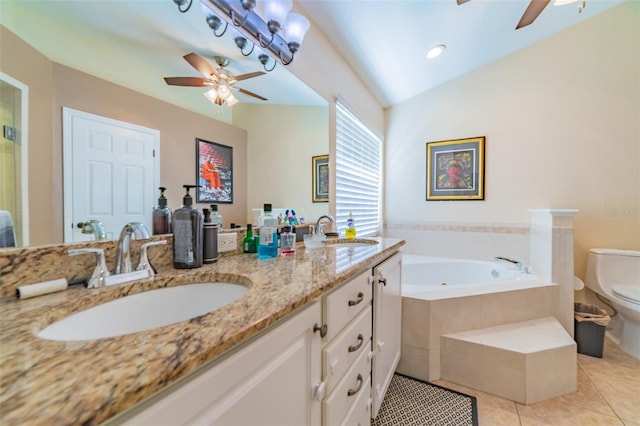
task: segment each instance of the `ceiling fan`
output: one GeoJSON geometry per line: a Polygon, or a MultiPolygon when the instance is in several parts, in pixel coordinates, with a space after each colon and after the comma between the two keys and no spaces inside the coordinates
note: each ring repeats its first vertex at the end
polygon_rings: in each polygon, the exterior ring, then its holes
{"type": "Polygon", "coordinates": [[[215,56],[214,58],[219,68],[215,68],[207,61],[197,54],[192,52],[184,56],[184,59],[205,77],[164,77],[165,82],[170,85],[196,87],[212,87],[209,91],[205,92],[205,96],[213,103],[218,105],[222,105],[226,102],[229,107],[238,102],[231,90],[236,90],[241,93],[265,101],[268,99],[245,89],[235,86],[235,82],[259,76],[266,73],[259,71],[235,76],[224,68],[229,65],[229,59],[219,56],[215,56]]]}
{"type": "MultiPolygon", "coordinates": [[[[529,25],[535,21],[535,20],[550,2],[552,0],[531,0],[528,6],[517,25],[516,30],[529,25]]],[[[563,5],[576,1],[578,0],[556,0],[555,5],[563,5]]],[[[457,5],[461,5],[471,0],[457,0],[457,5]]],[[[581,12],[586,0],[582,0],[582,4],[579,10],[581,12]]]]}

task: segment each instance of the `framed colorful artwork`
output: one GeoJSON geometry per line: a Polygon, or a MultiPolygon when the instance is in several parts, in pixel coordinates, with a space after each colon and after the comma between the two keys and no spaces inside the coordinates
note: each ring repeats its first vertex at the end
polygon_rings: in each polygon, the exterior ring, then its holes
{"type": "Polygon", "coordinates": [[[196,203],[233,203],[233,148],[228,146],[196,138],[196,183],[201,186],[196,190],[196,203]]]}
{"type": "Polygon", "coordinates": [[[312,202],[329,202],[329,155],[312,156],[312,202]]]}
{"type": "Polygon", "coordinates": [[[454,200],[484,200],[484,167],[485,137],[475,137],[471,138],[431,142],[426,143],[426,201],[454,200]]]}

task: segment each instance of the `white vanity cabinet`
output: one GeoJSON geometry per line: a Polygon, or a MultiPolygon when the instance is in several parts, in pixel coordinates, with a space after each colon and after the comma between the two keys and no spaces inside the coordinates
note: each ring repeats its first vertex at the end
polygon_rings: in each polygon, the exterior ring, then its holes
{"type": "Polygon", "coordinates": [[[401,253],[396,253],[373,269],[374,300],[373,313],[373,340],[372,395],[373,399],[372,418],[376,417],[397,366],[400,358],[401,338],[402,305],[401,292],[401,253]]]}
{"type": "MultiPolygon", "coordinates": [[[[371,280],[371,270],[363,273],[324,297],[323,302],[324,319],[327,326],[327,333],[323,341],[325,345],[322,351],[323,379],[327,395],[323,402],[323,425],[342,425],[352,410],[357,401],[364,401],[366,407],[370,407],[370,397],[371,389],[370,382],[371,362],[372,308],[371,304],[373,295],[371,280]]],[[[367,410],[367,421],[370,416],[367,410]]]]}
{"type": "Polygon", "coordinates": [[[112,423],[134,425],[154,425],[164,424],[177,425],[190,424],[245,425],[249,426],[262,425],[321,425],[321,396],[315,392],[321,382],[321,337],[314,329],[321,321],[320,303],[316,301],[306,308],[220,361],[201,369],[195,377],[189,377],[166,389],[155,397],[133,409],[122,422],[117,419],[112,423]]]}
{"type": "Polygon", "coordinates": [[[340,425],[369,425],[370,419],[376,417],[400,358],[401,316],[400,271],[402,254],[396,253],[370,270],[365,272],[323,298],[323,310],[327,331],[322,357],[323,381],[327,395],[323,403],[323,424],[327,426],[340,425]]]}

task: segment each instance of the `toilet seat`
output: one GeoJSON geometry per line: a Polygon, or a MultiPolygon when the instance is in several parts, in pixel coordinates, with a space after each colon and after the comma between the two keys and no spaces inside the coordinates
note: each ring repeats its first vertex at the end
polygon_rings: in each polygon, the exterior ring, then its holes
{"type": "Polygon", "coordinates": [[[618,297],[631,303],[640,305],[640,286],[634,285],[613,285],[612,288],[613,294],[618,297]]]}

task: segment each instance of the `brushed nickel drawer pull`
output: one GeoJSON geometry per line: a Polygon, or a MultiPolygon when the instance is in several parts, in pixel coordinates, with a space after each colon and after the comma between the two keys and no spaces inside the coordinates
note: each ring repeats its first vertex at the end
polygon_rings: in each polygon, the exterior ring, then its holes
{"type": "Polygon", "coordinates": [[[326,335],[328,330],[327,324],[322,324],[324,325],[320,326],[316,323],[313,328],[313,332],[316,333],[314,332],[320,331],[320,335],[323,339],[326,335]]]}
{"type": "Polygon", "coordinates": [[[357,351],[362,345],[364,341],[363,335],[362,334],[358,334],[357,339],[358,339],[358,343],[356,345],[352,345],[348,347],[348,351],[349,353],[357,351]]]}
{"type": "Polygon", "coordinates": [[[354,300],[349,300],[348,302],[348,306],[354,306],[360,303],[364,300],[364,295],[362,292],[358,292],[357,296],[358,298],[357,300],[353,301],[354,300]]]}
{"type": "Polygon", "coordinates": [[[363,378],[361,374],[358,374],[357,378],[358,384],[356,389],[349,389],[348,391],[348,395],[349,397],[354,395],[358,393],[362,386],[363,382],[363,378]]]}

